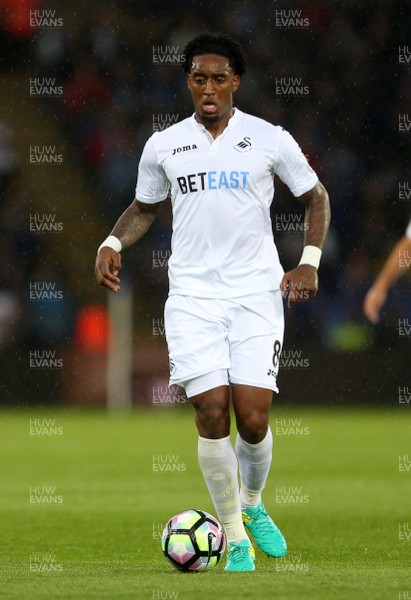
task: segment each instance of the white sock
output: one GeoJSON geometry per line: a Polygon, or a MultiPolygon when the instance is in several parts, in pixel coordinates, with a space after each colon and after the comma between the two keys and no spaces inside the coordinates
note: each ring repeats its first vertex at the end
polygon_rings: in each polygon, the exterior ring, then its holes
{"type": "Polygon", "coordinates": [[[269,426],[266,436],[261,442],[255,444],[251,444],[245,441],[237,433],[236,444],[236,453],[238,458],[241,481],[240,499],[242,508],[257,506],[261,500],[261,493],[265,486],[268,476],[272,460],[273,438],[271,430],[269,426]]]}
{"type": "Polygon", "coordinates": [[[209,439],[199,436],[198,445],[198,457],[200,466],[218,517],[225,530],[228,542],[237,542],[248,538],[242,520],[238,480],[238,462],[229,436],[218,439],[209,439]]]}

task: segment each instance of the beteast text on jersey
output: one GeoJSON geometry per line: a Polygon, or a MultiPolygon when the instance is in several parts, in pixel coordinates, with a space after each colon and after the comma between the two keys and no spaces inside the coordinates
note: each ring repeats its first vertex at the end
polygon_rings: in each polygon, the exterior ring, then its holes
{"type": "Polygon", "coordinates": [[[177,177],[177,180],[181,193],[196,192],[200,190],[216,190],[224,188],[229,189],[239,189],[237,188],[247,189],[247,178],[250,172],[242,171],[231,171],[227,172],[223,170],[221,171],[211,171],[177,177]]]}

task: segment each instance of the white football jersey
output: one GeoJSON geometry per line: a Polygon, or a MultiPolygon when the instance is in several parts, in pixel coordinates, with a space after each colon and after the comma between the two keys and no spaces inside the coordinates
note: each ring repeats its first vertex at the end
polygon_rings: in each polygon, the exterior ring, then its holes
{"type": "Polygon", "coordinates": [[[411,239],[411,219],[407,227],[406,232],[405,234],[407,238],[411,239]]]}
{"type": "Polygon", "coordinates": [[[190,295],[200,297],[236,297],[258,292],[278,290],[284,273],[273,238],[270,209],[274,193],[274,174],[278,175],[296,197],[313,188],[318,179],[293,137],[282,128],[236,109],[224,131],[216,139],[192,116],[151,136],[144,147],[139,166],[135,198],[144,203],[157,203],[171,196],[173,216],[173,225],[169,271],[170,294],[190,295]]]}

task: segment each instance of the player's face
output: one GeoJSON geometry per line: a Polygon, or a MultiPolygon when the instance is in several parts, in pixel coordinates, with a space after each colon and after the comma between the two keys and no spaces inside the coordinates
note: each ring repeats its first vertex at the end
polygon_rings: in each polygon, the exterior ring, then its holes
{"type": "Polygon", "coordinates": [[[227,57],[214,54],[206,54],[198,56],[194,56],[187,82],[189,88],[191,92],[196,114],[197,120],[205,125],[228,119],[232,116],[232,106],[233,102],[232,95],[237,89],[240,83],[240,79],[239,75],[235,75],[227,57]]]}

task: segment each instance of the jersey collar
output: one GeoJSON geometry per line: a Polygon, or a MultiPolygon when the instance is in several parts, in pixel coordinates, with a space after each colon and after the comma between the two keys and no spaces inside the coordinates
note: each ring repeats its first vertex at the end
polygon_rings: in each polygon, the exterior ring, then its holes
{"type": "MultiPolygon", "coordinates": [[[[243,113],[239,109],[234,107],[234,111],[232,116],[229,120],[227,125],[221,135],[226,131],[229,129],[233,128],[239,121],[243,113]]],[[[200,123],[196,121],[195,114],[194,112],[191,118],[192,122],[197,129],[203,131],[207,131],[205,127],[200,123]]]]}

